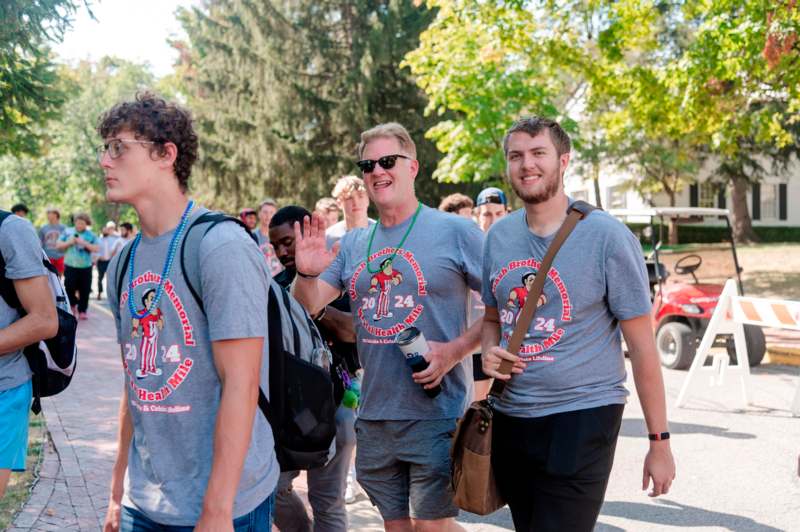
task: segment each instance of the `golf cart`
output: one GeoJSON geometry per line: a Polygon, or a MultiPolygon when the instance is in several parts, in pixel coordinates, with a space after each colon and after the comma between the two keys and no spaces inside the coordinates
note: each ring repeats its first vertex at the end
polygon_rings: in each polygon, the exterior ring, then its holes
{"type": "MultiPolygon", "coordinates": [[[[656,337],[656,342],[662,365],[672,369],[684,369],[690,366],[727,279],[735,278],[742,296],[741,272],[732,235],[729,212],[725,209],[682,207],[656,207],[639,209],[610,209],[609,213],[630,225],[642,243],[651,290],[652,307],[652,322],[656,337]],[[682,244],[665,242],[669,223],[677,224],[675,231],[688,224],[697,226],[707,220],[725,221],[724,236],[711,243],[682,244]]],[[[765,338],[760,326],[745,325],[744,330],[750,366],[757,366],[762,360],[766,349],[765,338]]],[[[713,346],[726,348],[733,362],[737,358],[732,335],[719,335],[713,346]]],[[[707,231],[700,240],[709,240],[707,231]]]]}

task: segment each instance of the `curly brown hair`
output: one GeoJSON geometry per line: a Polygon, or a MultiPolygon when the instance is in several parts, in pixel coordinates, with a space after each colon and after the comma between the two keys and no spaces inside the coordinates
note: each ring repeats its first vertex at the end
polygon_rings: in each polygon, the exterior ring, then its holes
{"type": "Polygon", "coordinates": [[[137,139],[152,141],[151,155],[161,156],[165,155],[165,143],[173,143],[177,148],[177,155],[173,168],[181,190],[185,192],[188,188],[188,181],[192,167],[197,158],[198,150],[198,137],[194,130],[192,117],[189,111],[173,102],[168,102],[150,91],[138,92],[134,101],[121,102],[115,105],[101,116],[97,126],[97,131],[103,139],[107,139],[124,130],[132,132],[137,139]]]}

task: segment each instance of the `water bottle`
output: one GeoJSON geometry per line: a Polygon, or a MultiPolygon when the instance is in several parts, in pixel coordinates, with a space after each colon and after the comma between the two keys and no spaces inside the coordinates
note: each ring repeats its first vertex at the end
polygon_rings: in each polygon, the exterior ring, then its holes
{"type": "MultiPolygon", "coordinates": [[[[428,369],[429,363],[424,357],[430,350],[424,336],[420,330],[415,327],[409,327],[397,334],[395,339],[398,346],[405,357],[406,362],[415,373],[428,369]]],[[[437,385],[436,387],[429,389],[422,388],[428,397],[433,398],[437,396],[441,391],[441,385],[437,385]]]]}

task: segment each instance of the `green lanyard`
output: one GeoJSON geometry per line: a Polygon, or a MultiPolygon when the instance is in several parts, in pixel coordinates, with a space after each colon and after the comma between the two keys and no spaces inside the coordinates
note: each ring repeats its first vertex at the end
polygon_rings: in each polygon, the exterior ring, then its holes
{"type": "MultiPolygon", "coordinates": [[[[400,249],[401,249],[415,224],[417,218],[422,206],[421,202],[418,202],[418,206],[414,214],[411,222],[403,237],[391,256],[388,260],[392,263],[400,249]]],[[[373,227],[369,240],[365,262],[368,270],[371,274],[375,274],[381,271],[380,267],[374,271],[370,266],[370,262],[371,250],[376,230],[380,222],[380,218],[373,227]]]]}

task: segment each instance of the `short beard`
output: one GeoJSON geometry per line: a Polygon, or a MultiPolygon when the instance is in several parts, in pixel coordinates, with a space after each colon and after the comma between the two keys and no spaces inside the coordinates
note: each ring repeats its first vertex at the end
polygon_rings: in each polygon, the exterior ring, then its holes
{"type": "Polygon", "coordinates": [[[510,180],[513,189],[517,196],[525,203],[531,205],[536,205],[547,201],[552,198],[558,193],[560,181],[563,179],[563,175],[559,175],[554,179],[545,178],[547,179],[545,189],[537,193],[530,193],[520,189],[514,181],[510,180]]]}

